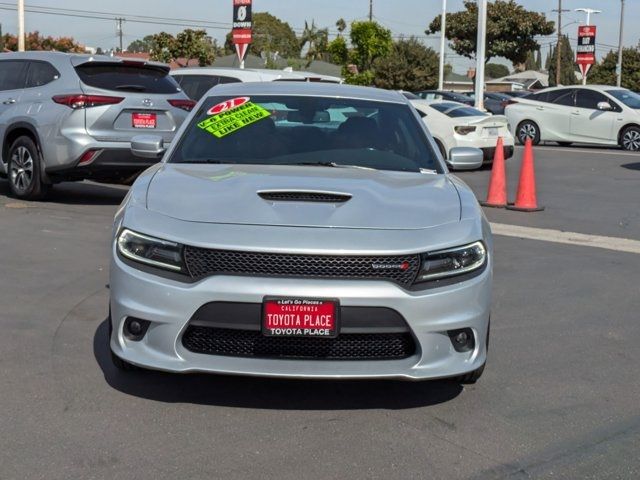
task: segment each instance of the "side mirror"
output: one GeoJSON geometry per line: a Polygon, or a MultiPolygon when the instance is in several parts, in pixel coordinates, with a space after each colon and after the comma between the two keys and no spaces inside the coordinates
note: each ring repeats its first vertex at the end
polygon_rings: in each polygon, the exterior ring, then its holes
{"type": "Polygon", "coordinates": [[[166,150],[164,147],[164,141],[162,137],[153,135],[138,135],[140,136],[133,137],[131,141],[131,151],[134,156],[145,158],[156,159],[160,158],[164,154],[166,150]]]}
{"type": "Polygon", "coordinates": [[[602,102],[598,102],[597,107],[598,110],[605,111],[609,111],[613,110],[613,108],[611,104],[609,102],[605,101],[600,101],[602,102]]]}
{"type": "Polygon", "coordinates": [[[447,163],[452,170],[472,170],[480,168],[482,166],[484,159],[484,155],[483,151],[477,148],[467,147],[455,147],[450,150],[449,159],[447,163]]]}

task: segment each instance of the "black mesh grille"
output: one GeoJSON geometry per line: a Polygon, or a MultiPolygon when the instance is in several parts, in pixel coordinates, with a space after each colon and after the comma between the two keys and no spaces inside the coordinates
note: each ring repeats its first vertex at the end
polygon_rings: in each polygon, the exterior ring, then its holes
{"type": "Polygon", "coordinates": [[[388,280],[406,286],[411,285],[416,277],[420,264],[419,255],[395,256],[333,256],[263,253],[205,249],[187,246],[183,252],[188,271],[192,277],[197,278],[218,274],[317,278],[366,279],[388,280]]]}
{"type": "Polygon", "coordinates": [[[229,329],[195,326],[191,325],[187,328],[182,341],[185,348],[195,353],[226,356],[265,358],[288,358],[326,360],[390,360],[407,358],[415,353],[415,343],[410,333],[343,334],[333,339],[282,337],[267,337],[258,331],[229,329]]]}
{"type": "Polygon", "coordinates": [[[274,191],[272,192],[259,192],[258,195],[265,200],[274,201],[289,201],[308,202],[331,203],[344,203],[351,199],[351,195],[341,194],[335,194],[319,192],[284,191],[274,191]]]}

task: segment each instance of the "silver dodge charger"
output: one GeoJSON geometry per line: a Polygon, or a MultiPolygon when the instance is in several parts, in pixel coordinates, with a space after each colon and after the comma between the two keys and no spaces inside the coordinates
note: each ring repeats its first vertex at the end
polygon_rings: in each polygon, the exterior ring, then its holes
{"type": "MultiPolygon", "coordinates": [[[[487,358],[492,280],[492,241],[490,228],[470,188],[450,173],[432,138],[415,110],[400,93],[345,85],[282,82],[217,85],[203,97],[166,151],[161,137],[142,135],[131,141],[134,155],[164,160],[144,172],[133,185],[115,217],[110,278],[110,347],[114,364],[121,369],[145,368],[173,372],[195,372],[301,378],[380,378],[417,380],[452,377],[462,383],[474,383],[481,375],[487,358]]],[[[482,162],[482,151],[462,147],[451,151],[449,165],[458,169],[477,168],[482,162]]]]}

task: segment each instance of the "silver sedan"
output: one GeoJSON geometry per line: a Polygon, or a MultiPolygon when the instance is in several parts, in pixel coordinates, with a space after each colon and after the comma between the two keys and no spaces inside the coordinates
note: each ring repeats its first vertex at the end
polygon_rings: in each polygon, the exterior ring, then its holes
{"type": "MultiPolygon", "coordinates": [[[[124,370],[139,367],[174,372],[198,372],[304,378],[374,378],[425,379],[455,377],[462,382],[476,382],[483,370],[487,356],[492,282],[492,241],[490,229],[471,190],[449,172],[433,140],[411,104],[399,93],[366,88],[314,83],[247,83],[216,86],[203,97],[166,152],[161,138],[147,135],[132,140],[135,155],[164,158],[138,178],[116,215],[112,243],[110,319],[110,345],[115,365],[124,370]]],[[[477,168],[482,161],[482,152],[473,148],[452,149],[449,162],[457,168],[477,168]]]]}

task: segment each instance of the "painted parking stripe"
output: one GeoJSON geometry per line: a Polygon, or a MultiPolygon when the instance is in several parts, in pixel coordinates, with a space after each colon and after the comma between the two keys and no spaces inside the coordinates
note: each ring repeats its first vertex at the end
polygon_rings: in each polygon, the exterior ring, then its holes
{"type": "MultiPolygon", "coordinates": [[[[607,151],[599,149],[583,149],[563,147],[556,147],[540,145],[535,147],[534,146],[534,151],[538,149],[541,151],[552,151],[566,153],[575,153],[584,154],[584,153],[596,155],[605,155],[628,156],[640,158],[640,153],[637,153],[620,150],[613,150],[607,151]]],[[[516,148],[523,149],[524,147],[516,144],[516,148]]]]}
{"type": "Polygon", "coordinates": [[[536,228],[505,224],[496,223],[492,223],[491,227],[494,234],[497,235],[550,242],[580,246],[590,247],[630,253],[640,254],[640,241],[616,237],[593,235],[549,229],[536,228]]]}

